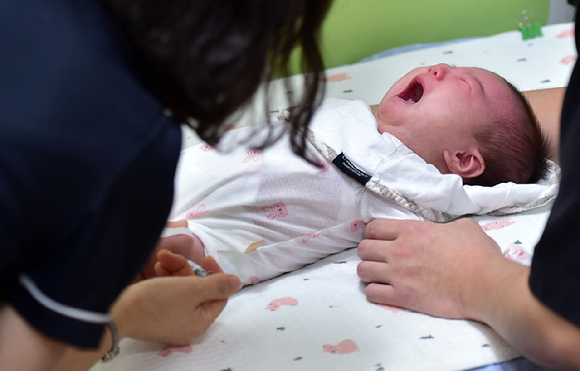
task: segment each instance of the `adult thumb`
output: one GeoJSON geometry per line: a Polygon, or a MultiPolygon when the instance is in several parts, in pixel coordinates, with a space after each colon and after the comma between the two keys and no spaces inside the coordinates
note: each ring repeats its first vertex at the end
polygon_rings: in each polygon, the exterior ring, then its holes
{"type": "Polygon", "coordinates": [[[204,302],[213,300],[226,299],[235,293],[239,291],[242,286],[240,279],[234,275],[219,273],[221,274],[216,274],[200,279],[199,281],[202,285],[201,291],[198,295],[200,302],[204,302]]]}

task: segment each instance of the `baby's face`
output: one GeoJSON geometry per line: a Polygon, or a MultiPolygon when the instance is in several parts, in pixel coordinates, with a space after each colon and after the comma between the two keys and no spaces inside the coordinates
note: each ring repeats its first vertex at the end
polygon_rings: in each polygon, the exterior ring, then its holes
{"type": "Polygon", "coordinates": [[[444,151],[451,145],[458,145],[474,143],[474,133],[483,125],[487,125],[495,119],[511,117],[514,98],[514,94],[503,79],[491,72],[476,68],[455,68],[445,64],[440,64],[435,66],[418,68],[408,73],[391,87],[379,104],[376,113],[379,133],[387,132],[394,135],[427,162],[439,167],[444,151]]]}

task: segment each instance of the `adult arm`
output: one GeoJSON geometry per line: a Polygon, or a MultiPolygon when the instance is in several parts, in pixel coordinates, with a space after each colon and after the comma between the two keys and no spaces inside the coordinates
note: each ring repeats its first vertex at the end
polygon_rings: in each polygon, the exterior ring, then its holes
{"type": "Polygon", "coordinates": [[[0,303],[0,364],[3,370],[9,371],[14,370],[52,370],[65,353],[67,348],[65,344],[51,339],[47,337],[32,327],[9,305],[0,303]]]}
{"type": "Polygon", "coordinates": [[[358,273],[362,280],[370,283],[366,290],[367,298],[373,302],[397,306],[439,317],[472,319],[488,324],[513,346],[532,361],[554,368],[580,368],[580,328],[555,313],[536,299],[531,292],[528,285],[529,269],[503,258],[496,243],[484,233],[477,223],[469,219],[463,219],[452,223],[444,224],[411,221],[375,220],[365,228],[365,238],[359,246],[359,255],[363,261],[359,264],[358,273]]]}
{"type": "Polygon", "coordinates": [[[530,104],[542,128],[547,136],[550,148],[551,159],[559,164],[560,123],[560,117],[566,88],[552,88],[522,92],[530,104]]]}
{"type": "MultiPolygon", "coordinates": [[[[237,277],[224,274],[218,264],[211,258],[206,258],[203,263],[204,268],[215,275],[204,278],[195,277],[189,266],[182,257],[177,263],[166,250],[158,253],[160,263],[165,262],[162,266],[155,266],[158,275],[163,277],[138,282],[129,286],[120,296],[111,309],[111,315],[118,327],[120,338],[130,337],[142,340],[180,344],[188,343],[193,338],[202,335],[224,309],[228,297],[239,290],[241,283],[237,277]]],[[[112,348],[112,336],[107,328],[104,333],[98,348],[90,351],[73,348],[47,337],[32,327],[9,305],[0,306],[0,363],[8,370],[60,370],[64,371],[87,370],[112,348]]],[[[174,251],[184,251],[184,240],[174,237],[161,239],[158,247],[174,251]]]]}

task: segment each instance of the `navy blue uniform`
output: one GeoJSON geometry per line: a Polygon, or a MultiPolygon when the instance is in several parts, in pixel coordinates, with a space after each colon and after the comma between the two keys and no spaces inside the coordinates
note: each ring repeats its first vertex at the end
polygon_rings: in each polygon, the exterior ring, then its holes
{"type": "MultiPolygon", "coordinates": [[[[562,172],[562,177],[559,194],[554,204],[544,232],[535,250],[531,268],[530,285],[533,294],[548,307],[570,321],[580,326],[580,156],[579,152],[580,134],[580,66],[576,64],[567,89],[561,119],[561,132],[560,157],[562,172]]],[[[580,36],[578,26],[579,19],[577,14],[576,23],[576,49],[580,44],[580,36]]]]}
{"type": "Polygon", "coordinates": [[[0,0],[0,300],[9,303],[33,326],[50,337],[82,347],[94,347],[98,345],[110,305],[122,290],[135,276],[153,249],[171,208],[174,172],[180,150],[181,134],[179,124],[162,113],[164,107],[139,84],[139,62],[126,42],[98,3],[92,0],[0,0]]]}

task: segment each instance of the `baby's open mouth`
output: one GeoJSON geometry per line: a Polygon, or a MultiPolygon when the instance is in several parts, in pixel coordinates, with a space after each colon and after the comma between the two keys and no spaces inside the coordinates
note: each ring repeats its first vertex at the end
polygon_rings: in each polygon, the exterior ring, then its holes
{"type": "Polygon", "coordinates": [[[422,97],[424,92],[423,86],[421,84],[417,79],[413,79],[408,85],[403,92],[401,92],[398,96],[402,99],[408,103],[413,104],[417,103],[422,97]]]}

